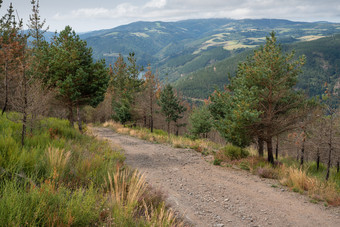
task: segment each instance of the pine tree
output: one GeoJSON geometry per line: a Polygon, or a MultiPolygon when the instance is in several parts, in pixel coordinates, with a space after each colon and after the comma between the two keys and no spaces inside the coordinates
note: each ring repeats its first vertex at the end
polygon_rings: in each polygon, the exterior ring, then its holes
{"type": "Polygon", "coordinates": [[[274,163],[272,138],[296,127],[298,122],[306,115],[306,111],[301,111],[306,105],[306,100],[304,94],[295,90],[294,87],[297,82],[297,77],[304,63],[304,56],[294,62],[294,52],[286,55],[282,54],[281,48],[276,41],[275,33],[273,31],[266,40],[266,44],[258,50],[254,51],[254,55],[245,62],[239,64],[236,77],[232,78],[227,90],[223,92],[217,92],[211,96],[211,107],[216,123],[217,127],[223,136],[228,140],[238,145],[244,146],[253,141],[256,136],[257,136],[267,143],[268,162],[274,163]]]}
{"type": "Polygon", "coordinates": [[[120,54],[115,63],[113,67],[110,68],[110,78],[111,76],[110,85],[114,94],[113,97],[112,104],[114,112],[113,119],[123,124],[130,121],[135,121],[134,116],[134,110],[136,95],[140,92],[142,88],[143,80],[139,79],[139,74],[143,69],[136,64],[136,59],[134,53],[130,53],[127,59],[128,63],[125,62],[124,57],[120,54]]]}
{"type": "Polygon", "coordinates": [[[165,116],[165,119],[167,123],[167,129],[169,137],[170,135],[170,125],[172,121],[176,122],[184,116],[180,114],[182,114],[187,109],[182,105],[181,105],[180,101],[176,95],[175,94],[173,88],[170,84],[168,84],[160,91],[160,96],[158,100],[158,104],[161,108],[160,112],[165,116]]]}
{"type": "Polygon", "coordinates": [[[204,105],[195,109],[194,109],[189,118],[189,122],[191,126],[189,130],[192,135],[196,138],[201,137],[207,138],[207,134],[210,132],[213,125],[213,120],[210,112],[207,106],[205,105],[204,105]]]}
{"type": "MultiPolygon", "coordinates": [[[[103,99],[108,85],[109,77],[108,71],[106,68],[104,60],[93,62],[92,55],[92,50],[86,46],[86,42],[80,39],[78,35],[67,25],[64,30],[59,33],[61,34],[55,36],[48,50],[48,65],[49,71],[43,81],[48,87],[55,88],[57,92],[56,97],[58,99],[69,109],[69,119],[72,126],[74,122],[73,113],[74,106],[79,110],[81,107],[85,105],[97,106],[103,99]]],[[[79,112],[78,110],[78,123],[81,131],[81,125],[79,112]]]]}
{"type": "Polygon", "coordinates": [[[153,72],[152,74],[151,68],[149,65],[146,72],[143,77],[144,81],[143,87],[143,91],[141,92],[139,100],[138,100],[142,110],[143,117],[144,127],[148,126],[151,132],[153,132],[154,126],[154,118],[156,106],[156,101],[158,93],[159,95],[160,89],[160,83],[157,77],[153,72]]]}

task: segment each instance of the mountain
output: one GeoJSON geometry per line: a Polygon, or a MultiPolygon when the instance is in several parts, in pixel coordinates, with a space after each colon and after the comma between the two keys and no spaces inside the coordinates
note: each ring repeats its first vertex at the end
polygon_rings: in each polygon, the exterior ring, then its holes
{"type": "MultiPolygon", "coordinates": [[[[291,44],[283,44],[281,49],[285,52],[295,51],[295,56],[298,57],[302,55],[306,55],[306,63],[303,67],[303,71],[300,75],[297,87],[303,89],[311,96],[322,94],[325,90],[324,84],[327,83],[332,87],[340,87],[340,35],[333,35],[331,36],[311,41],[300,42],[291,44]]],[[[208,67],[202,69],[183,77],[176,81],[175,87],[181,91],[185,97],[199,98],[203,99],[208,97],[217,88],[222,89],[224,85],[228,83],[228,74],[234,76],[239,62],[245,61],[247,57],[252,55],[253,50],[248,50],[241,53],[225,59],[208,67]]]]}
{"type": "Polygon", "coordinates": [[[256,47],[264,43],[266,37],[273,29],[277,34],[278,38],[281,43],[292,43],[300,41],[317,39],[322,37],[331,35],[336,33],[340,33],[340,24],[323,22],[318,22],[312,23],[273,19],[259,19],[255,20],[251,19],[238,20],[228,19],[198,19],[194,20],[187,20],[175,22],[137,22],[121,26],[111,29],[96,31],[80,35],[93,49],[95,58],[105,58],[108,64],[114,62],[119,53],[126,55],[130,52],[135,52],[139,64],[145,66],[151,64],[152,68],[158,71],[160,78],[173,82],[182,77],[226,58],[231,57],[245,50],[256,47]]]}

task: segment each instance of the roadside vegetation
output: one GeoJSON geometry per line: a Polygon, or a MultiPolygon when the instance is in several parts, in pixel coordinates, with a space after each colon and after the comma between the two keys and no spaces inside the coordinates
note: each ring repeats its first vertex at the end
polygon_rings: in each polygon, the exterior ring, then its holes
{"type": "Polygon", "coordinates": [[[25,145],[21,146],[20,133],[21,125],[12,121],[21,117],[16,113],[9,113],[0,117],[0,149],[1,153],[0,160],[0,221],[1,225],[37,226],[77,226],[100,225],[123,226],[182,226],[181,222],[177,220],[173,212],[166,207],[164,201],[164,195],[154,190],[147,185],[142,175],[124,165],[124,157],[120,150],[112,150],[108,143],[100,141],[89,135],[82,134],[77,130],[70,127],[68,121],[54,118],[46,118],[41,120],[32,135],[28,136],[25,145]]]}

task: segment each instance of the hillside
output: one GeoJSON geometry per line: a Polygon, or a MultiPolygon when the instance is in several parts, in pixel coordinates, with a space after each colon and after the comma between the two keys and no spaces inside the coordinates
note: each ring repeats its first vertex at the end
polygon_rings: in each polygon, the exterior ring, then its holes
{"type": "MultiPolygon", "coordinates": [[[[283,51],[288,52],[295,50],[297,56],[306,55],[306,63],[300,76],[298,87],[306,90],[310,96],[321,94],[324,90],[323,84],[326,82],[333,87],[339,81],[340,75],[340,55],[339,51],[340,43],[340,35],[335,35],[329,37],[321,38],[317,40],[311,41],[300,42],[292,44],[283,44],[282,47],[283,51]]],[[[228,74],[234,75],[237,69],[238,63],[246,60],[246,57],[251,55],[254,51],[249,50],[225,59],[215,64],[197,71],[179,79],[176,83],[176,88],[182,92],[184,96],[198,98],[207,98],[214,90],[216,88],[222,89],[224,85],[228,82],[228,74]]]]}
{"type": "Polygon", "coordinates": [[[151,64],[152,68],[158,71],[161,79],[166,79],[171,82],[175,81],[179,78],[224,59],[235,55],[247,49],[256,47],[264,43],[266,35],[273,30],[277,32],[277,36],[282,43],[293,43],[299,41],[318,39],[324,36],[328,36],[340,32],[340,24],[320,22],[311,23],[301,22],[294,22],[286,20],[260,19],[255,20],[251,19],[238,20],[226,19],[197,19],[174,22],[137,22],[111,29],[103,30],[82,34],[81,38],[86,40],[93,49],[95,58],[105,58],[108,63],[113,63],[120,52],[125,56],[130,52],[135,52],[140,64],[144,66],[151,64]]]}

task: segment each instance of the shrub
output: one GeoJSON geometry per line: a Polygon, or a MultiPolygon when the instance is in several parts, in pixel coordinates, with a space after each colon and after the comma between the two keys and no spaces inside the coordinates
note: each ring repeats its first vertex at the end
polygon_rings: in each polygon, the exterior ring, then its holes
{"type": "Polygon", "coordinates": [[[248,157],[249,156],[249,152],[246,150],[242,148],[229,144],[223,148],[222,149],[223,153],[231,160],[237,160],[248,157]]]}
{"type": "Polygon", "coordinates": [[[279,175],[277,170],[269,166],[270,167],[259,167],[257,170],[257,174],[261,177],[263,178],[276,179],[278,178],[278,174],[279,175]]]}
{"type": "Polygon", "coordinates": [[[222,161],[223,160],[217,159],[215,158],[213,162],[213,165],[220,165],[222,161]]]}

